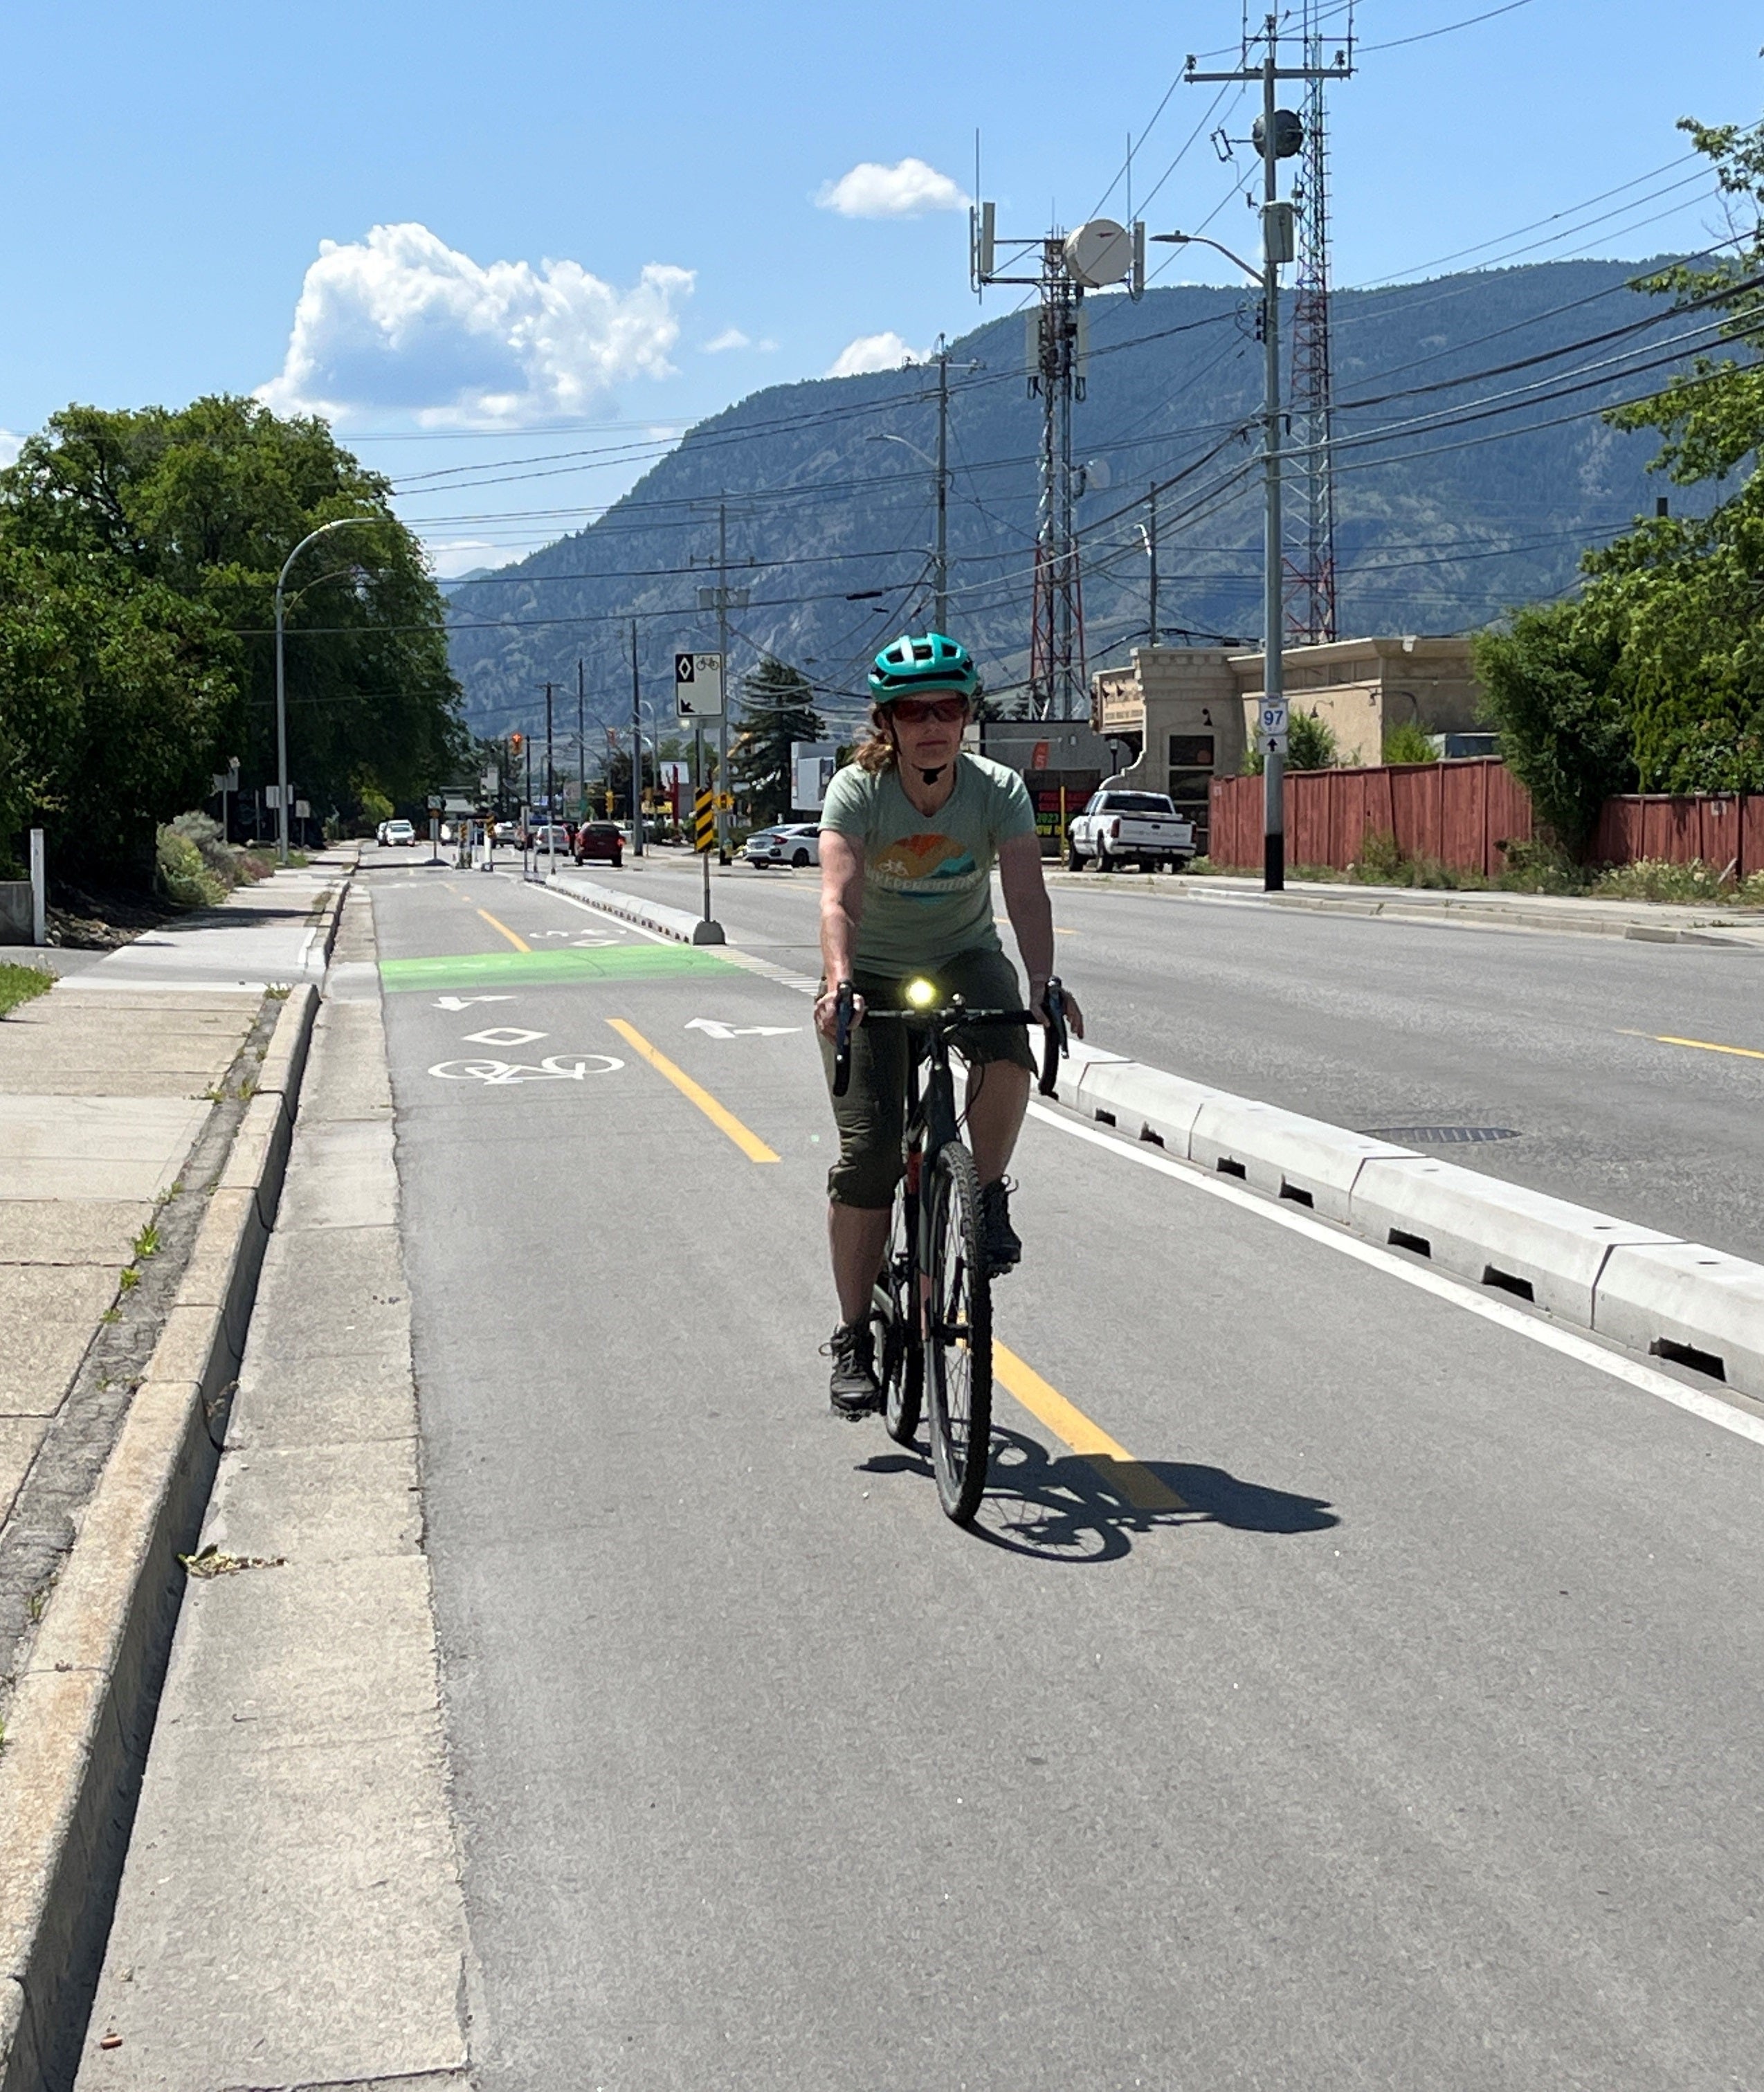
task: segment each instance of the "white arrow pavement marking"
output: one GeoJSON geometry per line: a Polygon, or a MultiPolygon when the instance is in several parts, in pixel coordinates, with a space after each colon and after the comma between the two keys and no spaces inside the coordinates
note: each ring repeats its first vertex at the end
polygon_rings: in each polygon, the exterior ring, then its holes
{"type": "Polygon", "coordinates": [[[802,1027],[733,1027],[716,1020],[698,1018],[688,1021],[684,1028],[700,1030],[711,1038],[720,1040],[726,1040],[741,1036],[772,1036],[784,1035],[799,1031],[802,1027]]]}
{"type": "Polygon", "coordinates": [[[543,1032],[512,1027],[499,1027],[465,1035],[466,1042],[501,1047],[511,1047],[522,1045],[543,1038],[547,1035],[543,1032]]]}
{"type": "Polygon", "coordinates": [[[460,1012],[474,1004],[498,1002],[517,999],[509,995],[485,995],[471,996],[443,996],[434,1006],[445,1010],[460,1012]]]}

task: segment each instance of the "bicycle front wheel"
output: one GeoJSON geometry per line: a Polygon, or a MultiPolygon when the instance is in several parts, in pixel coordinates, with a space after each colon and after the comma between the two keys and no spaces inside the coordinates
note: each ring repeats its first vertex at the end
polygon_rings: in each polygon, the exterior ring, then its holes
{"type": "Polygon", "coordinates": [[[943,1509],[958,1524],[972,1519],[987,1483],[992,1415],[992,1328],[990,1286],[982,1253],[978,1178],[971,1156],[962,1145],[953,1142],[939,1151],[929,1190],[929,1265],[924,1346],[933,1465],[943,1509]]]}

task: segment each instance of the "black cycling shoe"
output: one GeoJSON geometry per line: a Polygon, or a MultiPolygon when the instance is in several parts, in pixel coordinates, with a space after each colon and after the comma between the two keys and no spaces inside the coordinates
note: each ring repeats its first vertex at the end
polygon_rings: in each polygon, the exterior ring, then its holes
{"type": "Polygon", "coordinates": [[[990,1278],[1009,1274],[1022,1260],[1023,1245],[1010,1221],[1009,1210],[1010,1180],[1002,1178],[983,1187],[980,1195],[980,1225],[983,1249],[990,1278]]]}
{"type": "Polygon", "coordinates": [[[835,1415],[846,1420],[857,1421],[883,1407],[883,1396],[875,1369],[874,1329],[867,1320],[837,1327],[826,1351],[833,1360],[830,1384],[830,1403],[835,1415]]]}

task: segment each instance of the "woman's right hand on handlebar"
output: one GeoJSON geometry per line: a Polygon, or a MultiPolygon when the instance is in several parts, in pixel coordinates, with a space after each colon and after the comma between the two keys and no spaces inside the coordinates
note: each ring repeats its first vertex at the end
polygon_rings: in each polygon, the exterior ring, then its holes
{"type": "MultiPolygon", "coordinates": [[[[838,992],[836,986],[829,986],[819,995],[814,1006],[814,1018],[816,1030],[830,1040],[837,1040],[838,1024],[838,992]]],[[[854,1029],[862,1024],[865,1009],[864,998],[854,992],[851,1000],[850,1027],[854,1029]]]]}

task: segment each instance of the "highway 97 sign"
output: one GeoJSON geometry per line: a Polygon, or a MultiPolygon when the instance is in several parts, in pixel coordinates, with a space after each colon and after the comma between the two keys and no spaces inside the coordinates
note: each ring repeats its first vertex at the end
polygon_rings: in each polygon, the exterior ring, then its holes
{"type": "Polygon", "coordinates": [[[1289,707],[1284,698],[1271,701],[1265,698],[1260,707],[1258,724],[1258,739],[1263,754],[1285,753],[1288,745],[1289,707]]]}
{"type": "Polygon", "coordinates": [[[724,662],[721,654],[677,651],[674,657],[677,717],[684,723],[720,719],[724,708],[724,662]]]}

